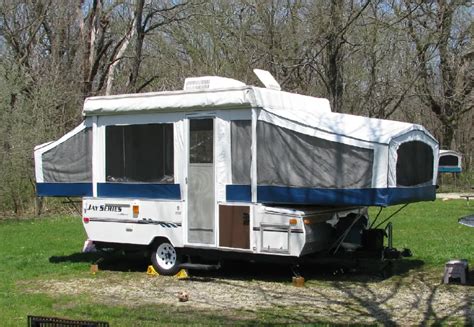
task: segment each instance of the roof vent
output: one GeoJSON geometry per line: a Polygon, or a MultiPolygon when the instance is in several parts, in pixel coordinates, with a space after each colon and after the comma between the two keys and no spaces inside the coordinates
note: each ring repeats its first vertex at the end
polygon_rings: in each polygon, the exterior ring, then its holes
{"type": "Polygon", "coordinates": [[[185,79],[184,88],[185,91],[193,91],[215,89],[221,89],[247,86],[244,83],[237,80],[228,78],[213,76],[205,76],[203,77],[193,77],[185,79]]]}

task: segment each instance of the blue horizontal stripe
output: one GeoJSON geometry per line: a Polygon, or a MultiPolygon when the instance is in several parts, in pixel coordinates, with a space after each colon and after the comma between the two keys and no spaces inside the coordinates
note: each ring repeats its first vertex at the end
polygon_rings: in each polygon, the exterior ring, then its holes
{"type": "MultiPolygon", "coordinates": [[[[304,188],[277,186],[257,186],[257,201],[261,203],[276,204],[342,206],[385,206],[422,201],[429,201],[435,199],[435,186],[403,188],[338,189],[304,188]]],[[[251,202],[251,197],[250,185],[227,185],[226,190],[227,201],[251,202]]]]}
{"type": "Polygon", "coordinates": [[[179,200],[181,199],[180,184],[164,184],[132,183],[98,183],[97,188],[98,196],[103,197],[126,198],[124,197],[141,198],[162,199],[179,200]]]}
{"type": "MultiPolygon", "coordinates": [[[[416,202],[425,201],[434,201],[436,198],[436,185],[431,185],[429,186],[420,187],[404,188],[390,188],[386,189],[388,197],[387,205],[394,205],[399,204],[416,202]]],[[[381,204],[382,206],[385,204],[381,204]]]]}
{"type": "Polygon", "coordinates": [[[251,202],[251,186],[249,185],[227,185],[226,188],[226,200],[230,202],[251,202]]]}
{"type": "Polygon", "coordinates": [[[438,172],[445,173],[458,173],[462,172],[462,169],[459,167],[439,167],[438,170],[438,172]]]}
{"type": "Polygon", "coordinates": [[[92,183],[37,183],[36,186],[38,196],[49,196],[53,197],[55,196],[59,197],[76,196],[92,196],[93,192],[92,183]]]}

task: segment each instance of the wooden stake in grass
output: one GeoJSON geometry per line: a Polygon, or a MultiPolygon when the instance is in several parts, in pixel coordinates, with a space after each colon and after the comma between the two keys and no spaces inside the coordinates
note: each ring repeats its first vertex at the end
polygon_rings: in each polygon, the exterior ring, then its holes
{"type": "Polygon", "coordinates": [[[98,265],[99,264],[92,264],[90,267],[90,272],[95,275],[99,270],[98,265]]]}
{"type": "Polygon", "coordinates": [[[297,277],[292,277],[292,282],[293,286],[298,287],[304,287],[305,280],[304,277],[299,276],[297,277]]]}

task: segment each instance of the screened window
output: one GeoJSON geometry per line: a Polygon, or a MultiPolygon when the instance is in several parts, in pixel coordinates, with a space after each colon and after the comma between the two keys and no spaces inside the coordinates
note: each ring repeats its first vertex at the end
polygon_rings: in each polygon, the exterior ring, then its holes
{"type": "Polygon", "coordinates": [[[193,119],[189,121],[190,125],[190,163],[213,163],[213,119],[193,119]]]}
{"type": "Polygon", "coordinates": [[[231,145],[232,167],[232,180],[234,184],[246,185],[251,183],[250,174],[251,176],[251,120],[235,120],[231,122],[231,145]]]}
{"type": "Polygon", "coordinates": [[[59,183],[92,182],[92,130],[89,126],[55,147],[42,154],[43,174],[44,182],[59,183]]]}
{"type": "Polygon", "coordinates": [[[429,182],[433,177],[433,165],[434,161],[432,148],[428,145],[419,141],[410,141],[402,144],[397,151],[398,158],[396,167],[397,181],[397,186],[413,186],[429,182]]]}
{"type": "Polygon", "coordinates": [[[370,188],[372,182],[373,150],[330,141],[300,133],[261,121],[257,122],[257,173],[259,185],[273,185],[320,188],[370,188]]]}
{"type": "Polygon", "coordinates": [[[143,125],[111,126],[106,126],[106,174],[108,182],[138,182],[161,183],[174,183],[174,163],[173,128],[173,124],[145,124],[143,125]]]}
{"type": "Polygon", "coordinates": [[[439,158],[439,165],[442,166],[458,166],[458,157],[453,155],[444,155],[439,158]]]}

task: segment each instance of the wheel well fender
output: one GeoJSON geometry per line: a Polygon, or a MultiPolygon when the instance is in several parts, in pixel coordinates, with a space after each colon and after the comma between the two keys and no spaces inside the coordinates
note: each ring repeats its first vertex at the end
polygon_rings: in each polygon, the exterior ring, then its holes
{"type": "Polygon", "coordinates": [[[174,245],[167,237],[157,236],[150,242],[149,247],[150,248],[152,249],[157,247],[160,244],[166,242],[170,243],[174,247],[175,247],[175,243],[174,245]]]}

